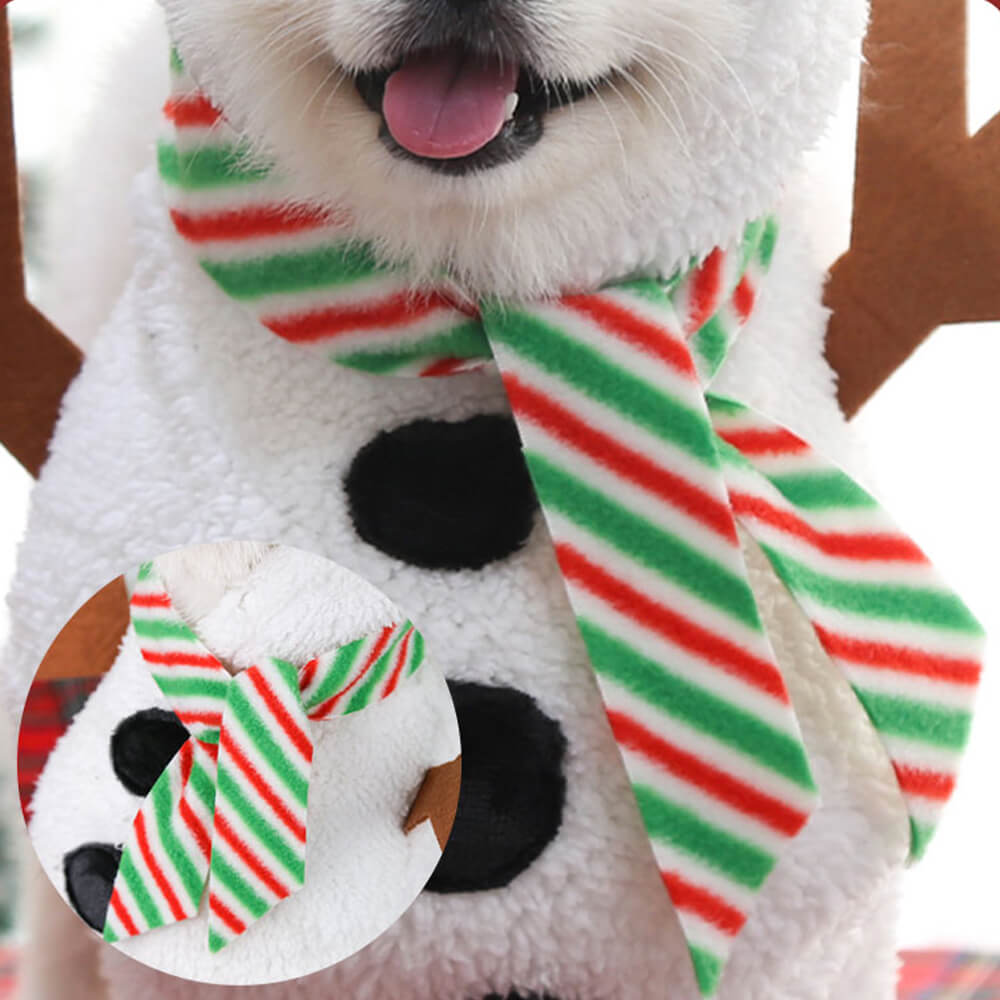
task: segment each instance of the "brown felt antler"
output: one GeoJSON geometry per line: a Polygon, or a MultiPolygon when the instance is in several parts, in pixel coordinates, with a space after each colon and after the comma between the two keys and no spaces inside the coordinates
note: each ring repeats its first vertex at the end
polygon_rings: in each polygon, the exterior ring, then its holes
{"type": "Polygon", "coordinates": [[[47,456],[49,443],[65,391],[78,372],[82,361],[81,351],[27,301],[24,280],[19,191],[13,124],[9,30],[6,8],[0,10],[0,318],[0,441],[33,476],[37,475],[47,456]]]}
{"type": "Polygon", "coordinates": [[[832,269],[826,301],[833,311],[827,342],[827,356],[840,377],[840,401],[845,413],[852,416],[934,330],[947,323],[1000,320],[1000,115],[971,138],[967,129],[966,0],[876,0],[866,48],[867,63],[863,77],[851,250],[832,269]]]}

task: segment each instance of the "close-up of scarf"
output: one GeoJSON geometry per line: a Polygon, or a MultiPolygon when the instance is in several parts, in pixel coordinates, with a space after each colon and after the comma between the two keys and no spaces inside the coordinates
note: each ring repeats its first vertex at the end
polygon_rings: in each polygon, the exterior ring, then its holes
{"type": "Polygon", "coordinates": [[[633,278],[543,301],[458,303],[445,292],[413,292],[404,269],[378,261],[371,248],[347,237],[345,218],[291,202],[279,172],[260,165],[176,57],[158,164],[174,226],[216,284],[277,336],[365,374],[444,376],[495,365],[504,383],[552,544],[665,887],[680,919],[702,995],[715,994],[727,959],[770,873],[818,805],[817,788],[793,706],[752,591],[738,527],[757,542],[811,624],[832,666],[849,680],[888,753],[909,815],[912,858],[922,855],[954,786],[957,763],[966,745],[983,653],[983,630],[914,543],[896,528],[874,498],[796,435],[740,402],[710,394],[711,384],[752,313],[779,235],[772,219],[749,222],[742,239],[666,279],[633,278]]]}
{"type": "Polygon", "coordinates": [[[143,659],[164,697],[190,735],[154,785],[133,820],[111,896],[104,931],[104,938],[112,943],[197,916],[208,885],[208,945],[216,953],[306,883],[308,838],[323,833],[307,828],[314,727],[387,699],[420,669],[424,661],[424,639],[409,621],[391,625],[298,665],[275,657],[232,674],[206,647],[178,612],[151,562],[143,566],[130,601],[131,625],[143,659]]]}

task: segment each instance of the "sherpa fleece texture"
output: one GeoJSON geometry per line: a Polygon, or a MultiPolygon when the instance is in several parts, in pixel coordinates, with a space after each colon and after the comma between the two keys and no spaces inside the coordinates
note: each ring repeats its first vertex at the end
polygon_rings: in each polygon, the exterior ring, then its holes
{"type": "MultiPolygon", "coordinates": [[[[380,431],[422,418],[454,419],[507,411],[499,380],[487,373],[434,381],[375,378],[320,364],[274,337],[222,296],[178,244],[159,200],[156,177],[146,176],[140,186],[139,254],[132,281],[68,396],[51,457],[37,489],[12,601],[15,629],[4,672],[9,702],[19,703],[41,654],[62,621],[98,585],[149,554],[200,539],[240,537],[274,538],[334,557],[373,581],[414,618],[448,677],[512,686],[529,693],[565,732],[567,797],[561,832],[536,862],[503,890],[450,896],[424,895],[389,932],[358,955],[308,980],[239,994],[253,999],[461,1000],[517,990],[569,1000],[693,1000],[697,995],[684,942],[662,886],[563,589],[549,540],[540,524],[520,553],[478,572],[435,572],[404,565],[359,541],[349,517],[341,482],[355,454],[380,431]]],[[[907,846],[906,818],[886,759],[848,686],[823,656],[811,632],[756,553],[751,554],[753,581],[804,732],[824,803],[768,882],[733,955],[719,995],[725,1000],[889,1000],[893,993],[895,888],[907,846]]],[[[757,313],[732,355],[716,389],[757,406],[856,471],[823,356],[820,276],[800,238],[794,213],[784,212],[780,246],[757,313]]],[[[156,974],[106,948],[101,955],[111,1000],[229,1000],[228,990],[190,984],[156,974]]]]}
{"type": "MultiPolygon", "coordinates": [[[[447,685],[432,659],[387,700],[353,715],[313,725],[314,761],[309,795],[307,875],[305,885],[216,955],[208,949],[208,917],[204,906],[200,916],[119,944],[121,952],[177,976],[233,984],[273,982],[317,971],[360,949],[390,926],[418,895],[440,858],[440,848],[429,822],[406,835],[402,826],[428,768],[451,761],[460,753],[457,725],[447,685]]],[[[369,584],[332,563],[284,547],[262,551],[261,559],[235,579],[224,580],[212,549],[198,548],[198,580],[178,571],[177,560],[165,560],[164,581],[179,606],[201,603],[201,615],[184,615],[214,654],[242,669],[273,656],[299,663],[405,617],[369,584]],[[196,593],[207,581],[220,583],[214,602],[196,593]]],[[[113,774],[109,743],[116,726],[138,710],[170,707],[142,659],[134,632],[129,628],[117,660],[50,757],[35,794],[31,838],[45,870],[60,891],[66,893],[61,863],[68,852],[88,842],[122,844],[142,799],[128,792],[113,774]]]]}

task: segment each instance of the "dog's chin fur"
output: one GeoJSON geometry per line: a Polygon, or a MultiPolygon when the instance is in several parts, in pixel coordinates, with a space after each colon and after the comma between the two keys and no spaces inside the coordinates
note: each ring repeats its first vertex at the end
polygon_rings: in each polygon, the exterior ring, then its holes
{"type": "Polygon", "coordinates": [[[379,138],[380,118],[364,106],[345,70],[372,68],[400,57],[388,40],[411,4],[402,0],[162,0],[176,45],[197,79],[265,158],[276,160],[305,198],[346,207],[356,220],[359,235],[373,242],[389,259],[410,261],[417,281],[446,271],[467,294],[530,297],[598,283],[639,270],[670,271],[691,257],[736,237],[746,219],[771,209],[797,159],[821,134],[865,28],[866,0],[521,0],[534,50],[533,68],[550,78],[593,79],[616,69],[627,75],[588,99],[548,114],[542,141],[517,162],[453,178],[391,155],[379,138]]]}

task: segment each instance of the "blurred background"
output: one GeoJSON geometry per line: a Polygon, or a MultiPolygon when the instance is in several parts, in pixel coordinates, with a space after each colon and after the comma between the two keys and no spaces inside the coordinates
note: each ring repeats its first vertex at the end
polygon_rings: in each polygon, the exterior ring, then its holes
{"type": "MultiPolygon", "coordinates": [[[[993,635],[1000,635],[1000,530],[997,524],[998,466],[992,438],[997,429],[995,372],[1000,371],[1000,324],[946,327],[933,336],[855,419],[856,433],[866,444],[877,479],[876,490],[904,528],[919,541],[993,635]]],[[[1000,928],[996,900],[1000,891],[1000,779],[1000,663],[994,649],[988,664],[972,745],[955,798],[925,861],[907,876],[900,945],[910,951],[900,995],[907,1000],[1000,1000],[1000,975],[991,956],[1000,955],[1000,928]]],[[[71,3],[66,0],[15,0],[9,11],[14,34],[16,127],[22,172],[29,287],[35,293],[44,285],[45,272],[39,220],[56,163],[67,163],[67,139],[91,102],[102,55],[128,35],[129,26],[151,0],[101,0],[100,4],[71,3]]],[[[808,160],[809,186],[815,191],[817,251],[829,265],[848,247],[857,91],[856,80],[843,95],[842,110],[824,144],[808,160]]],[[[0,999],[14,992],[18,940],[16,858],[24,846],[12,752],[0,754],[0,999]]],[[[970,0],[970,132],[974,132],[1000,111],[1000,15],[982,0],[970,0]]],[[[30,478],[0,449],[0,594],[7,591],[26,517],[30,478]]],[[[7,721],[0,712],[0,746],[13,747],[7,721]]],[[[0,604],[0,647],[9,627],[6,604],[0,604]]]]}

